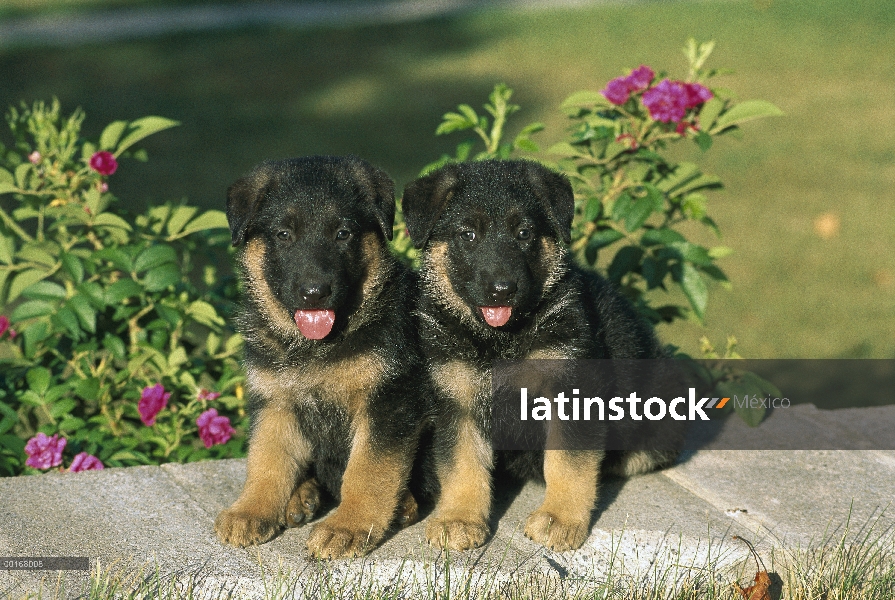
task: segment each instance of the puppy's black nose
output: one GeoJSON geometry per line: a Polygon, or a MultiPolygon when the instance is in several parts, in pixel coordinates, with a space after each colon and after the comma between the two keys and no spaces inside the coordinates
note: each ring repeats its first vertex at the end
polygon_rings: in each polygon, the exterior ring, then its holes
{"type": "Polygon", "coordinates": [[[517,290],[517,284],[513,281],[493,281],[488,284],[487,291],[490,300],[499,305],[504,305],[511,299],[517,290]]]}
{"type": "Polygon", "coordinates": [[[308,304],[312,306],[318,305],[329,296],[331,295],[331,286],[327,283],[321,283],[314,282],[303,284],[300,288],[300,294],[303,300],[308,304]]]}

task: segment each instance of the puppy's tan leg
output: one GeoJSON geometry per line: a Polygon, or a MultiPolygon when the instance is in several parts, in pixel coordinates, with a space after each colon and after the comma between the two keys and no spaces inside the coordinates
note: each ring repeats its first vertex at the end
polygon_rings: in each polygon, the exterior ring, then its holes
{"type": "Polygon", "coordinates": [[[553,550],[560,551],[572,550],[580,547],[588,537],[591,515],[597,499],[599,474],[602,451],[589,451],[545,450],[544,473],[546,484],[545,498],[541,506],[529,516],[524,530],[527,537],[553,550]]]}
{"type": "Polygon", "coordinates": [[[306,545],[311,555],[320,558],[334,558],[360,556],[367,553],[381,541],[395,516],[410,469],[412,458],[401,452],[388,453],[374,450],[370,442],[369,422],[363,418],[357,428],[341,488],[341,503],[333,514],[313,528],[306,545]]]}
{"type": "Polygon", "coordinates": [[[454,453],[449,463],[440,467],[438,475],[441,487],[441,494],[433,517],[429,519],[426,529],[427,542],[436,547],[457,550],[463,550],[482,546],[489,533],[488,519],[491,505],[491,472],[493,465],[493,453],[490,442],[481,435],[470,417],[466,416],[459,426],[458,438],[454,453]]]}
{"type": "Polygon", "coordinates": [[[311,521],[320,505],[321,499],[320,489],[318,481],[313,477],[297,485],[287,505],[286,512],[286,525],[289,527],[298,527],[311,521]]]}
{"type": "Polygon", "coordinates": [[[285,525],[287,504],[294,490],[298,476],[306,470],[311,458],[310,447],[299,431],[292,412],[268,407],[261,410],[252,433],[248,454],[246,483],[240,496],[231,507],[221,512],[216,519],[215,529],[220,541],[239,547],[262,543],[269,540],[285,525]]]}

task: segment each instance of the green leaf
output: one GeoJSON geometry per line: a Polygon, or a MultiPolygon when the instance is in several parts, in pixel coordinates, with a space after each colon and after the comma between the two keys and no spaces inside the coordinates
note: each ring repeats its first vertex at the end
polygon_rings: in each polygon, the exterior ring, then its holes
{"type": "Polygon", "coordinates": [[[632,203],[625,216],[625,228],[628,232],[632,232],[640,228],[653,212],[655,204],[652,198],[648,197],[643,197],[637,199],[632,203]]]}
{"type": "Polygon", "coordinates": [[[195,232],[213,229],[228,229],[228,224],[226,215],[223,211],[215,210],[209,210],[189,222],[183,229],[177,237],[181,237],[195,232]]]}
{"type": "Polygon", "coordinates": [[[113,227],[131,231],[132,227],[129,223],[119,216],[109,212],[105,212],[96,216],[93,222],[94,226],[113,227]]]}
{"type": "Polygon", "coordinates": [[[139,254],[134,262],[134,270],[138,273],[146,271],[167,263],[177,263],[177,255],[173,248],[167,245],[158,245],[151,246],[139,254]]]}
{"type": "Polygon", "coordinates": [[[49,388],[51,380],[51,374],[48,369],[41,367],[30,368],[26,373],[26,379],[29,389],[35,393],[42,396],[46,393],[49,388]]]}
{"type": "Polygon", "coordinates": [[[198,207],[192,206],[179,206],[174,209],[168,222],[166,227],[168,235],[171,236],[179,234],[186,224],[195,214],[198,210],[198,207]]]}
{"type": "Polygon", "coordinates": [[[706,284],[698,270],[690,263],[685,262],[679,265],[680,270],[679,283],[683,291],[695,313],[700,320],[704,320],[708,297],[708,290],[706,284]]]}
{"type": "Polygon", "coordinates": [[[762,100],[748,100],[735,105],[719,116],[714,126],[710,131],[712,134],[720,132],[732,126],[751,120],[759,118],[778,116],[782,116],[785,114],[781,110],[772,103],[762,100]]]}
{"type": "Polygon", "coordinates": [[[688,162],[682,162],[664,179],[658,182],[655,186],[661,191],[667,193],[677,187],[698,176],[700,172],[698,165],[688,162]]]}
{"type": "Polygon", "coordinates": [[[126,298],[138,296],[142,293],[143,289],[141,285],[132,279],[121,279],[108,287],[105,291],[105,296],[104,300],[106,305],[116,305],[126,298]]]}
{"type": "Polygon", "coordinates": [[[65,398],[54,403],[50,409],[50,413],[53,418],[59,418],[70,413],[77,405],[76,401],[69,398],[65,398]]]}
{"type": "Polygon", "coordinates": [[[52,333],[48,324],[44,321],[37,321],[26,327],[22,334],[25,341],[25,355],[30,358],[34,356],[38,345],[49,337],[52,333]]]}
{"type": "Polygon", "coordinates": [[[710,131],[717,118],[726,105],[725,101],[719,98],[715,97],[705,103],[700,110],[699,115],[699,123],[702,130],[704,132],[710,131]]]}
{"type": "Polygon", "coordinates": [[[99,399],[100,391],[100,380],[95,377],[89,377],[78,380],[73,389],[74,393],[85,400],[92,401],[99,399]]]}
{"type": "Polygon", "coordinates": [[[57,261],[56,257],[53,252],[59,252],[53,245],[37,242],[31,242],[22,248],[17,254],[17,258],[26,261],[33,262],[50,267],[55,266],[57,261]]]}
{"type": "Polygon", "coordinates": [[[196,300],[189,305],[186,312],[187,316],[191,317],[198,322],[207,326],[224,325],[224,319],[220,317],[214,307],[210,304],[201,300],[196,300]]]}
{"type": "Polygon", "coordinates": [[[707,188],[717,188],[722,187],[721,179],[713,175],[700,175],[674,190],[669,194],[672,198],[680,196],[696,190],[707,188]]]}
{"type": "Polygon", "coordinates": [[[84,268],[80,258],[70,253],[62,254],[61,260],[64,269],[76,283],[81,283],[84,278],[84,268]]]}
{"type": "Polygon", "coordinates": [[[582,90],[572,94],[565,99],[560,106],[561,110],[579,107],[583,107],[595,105],[606,106],[612,106],[609,102],[603,95],[598,92],[587,90],[582,90]]]}
{"type": "Polygon", "coordinates": [[[27,175],[32,172],[33,168],[32,164],[28,162],[20,163],[15,169],[14,174],[15,181],[17,186],[22,189],[27,189],[27,175]]]}
{"type": "Polygon", "coordinates": [[[83,296],[74,296],[68,301],[68,306],[74,311],[78,318],[83,329],[90,333],[96,333],[96,312],[87,299],[83,296]]]}
{"type": "Polygon", "coordinates": [[[585,221],[592,221],[600,215],[602,207],[602,203],[599,197],[594,196],[587,199],[584,214],[585,221]]]}
{"type": "Polygon", "coordinates": [[[81,335],[81,330],[77,316],[71,308],[64,306],[56,312],[56,313],[52,319],[62,325],[71,335],[75,340],[80,339],[81,335]]]}
{"type": "Polygon", "coordinates": [[[130,123],[127,134],[119,143],[117,148],[113,154],[117,157],[128,148],[139,141],[157,132],[179,125],[179,122],[156,116],[148,116],[136,120],[130,123]]]}
{"type": "Polygon", "coordinates": [[[177,284],[182,279],[182,274],[179,266],[171,263],[167,263],[152,269],[147,272],[143,282],[145,289],[150,292],[161,291],[169,286],[177,284]]]}
{"type": "Polygon", "coordinates": [[[127,121],[114,121],[105,128],[100,136],[99,145],[100,149],[105,150],[113,150],[121,137],[127,126],[127,121]]]}
{"type": "Polygon", "coordinates": [[[695,137],[694,139],[697,145],[703,152],[708,151],[711,147],[713,143],[713,138],[709,134],[704,131],[700,131],[695,137]]]}
{"type": "Polygon", "coordinates": [[[664,227],[659,229],[651,229],[646,231],[641,238],[641,244],[645,246],[660,245],[668,245],[677,242],[685,242],[686,240],[679,232],[664,227]]]}
{"type": "Polygon", "coordinates": [[[106,248],[93,254],[93,258],[96,260],[106,260],[112,263],[117,268],[126,272],[132,272],[134,269],[133,262],[128,254],[117,248],[106,248]]]}
{"type": "Polygon", "coordinates": [[[11,429],[18,421],[18,415],[11,407],[4,402],[0,402],[0,414],[3,417],[0,421],[0,434],[4,434],[11,429]]]}
{"type": "Polygon", "coordinates": [[[36,317],[52,314],[57,309],[54,304],[41,300],[32,300],[21,304],[15,308],[10,317],[13,322],[17,322],[36,317]]]}
{"type": "Polygon", "coordinates": [[[111,334],[106,334],[102,342],[104,348],[113,354],[113,356],[119,360],[126,360],[127,356],[126,346],[120,338],[111,334]]]}
{"type": "Polygon", "coordinates": [[[44,271],[36,269],[28,269],[17,274],[12,280],[10,285],[7,299],[7,303],[11,302],[17,298],[23,290],[35,283],[42,280],[49,274],[44,271]]]}
{"type": "Polygon", "coordinates": [[[626,192],[620,195],[614,202],[612,210],[612,219],[617,222],[624,220],[633,203],[633,198],[626,192]]]}
{"type": "Polygon", "coordinates": [[[636,270],[640,262],[643,255],[643,249],[637,246],[626,246],[619,250],[613,259],[607,271],[608,278],[615,283],[618,284],[625,275],[636,270]]]}
{"type": "Polygon", "coordinates": [[[12,173],[4,168],[0,168],[0,184],[7,184],[14,185],[15,179],[12,173]]]}
{"type": "Polygon", "coordinates": [[[22,291],[21,295],[28,298],[45,299],[53,300],[58,299],[62,299],[66,297],[66,293],[65,288],[55,282],[47,281],[39,281],[22,291]]]}
{"type": "Polygon", "coordinates": [[[0,234],[0,262],[9,265],[13,263],[13,256],[15,252],[15,243],[13,237],[0,234]]]}
{"type": "Polygon", "coordinates": [[[685,241],[683,242],[672,242],[667,246],[677,252],[682,259],[700,266],[707,266],[712,264],[712,259],[706,249],[700,245],[685,241]]]}
{"type": "Polygon", "coordinates": [[[723,246],[717,246],[708,250],[708,254],[712,259],[716,259],[723,258],[730,255],[734,253],[734,250],[731,248],[723,246]]]}

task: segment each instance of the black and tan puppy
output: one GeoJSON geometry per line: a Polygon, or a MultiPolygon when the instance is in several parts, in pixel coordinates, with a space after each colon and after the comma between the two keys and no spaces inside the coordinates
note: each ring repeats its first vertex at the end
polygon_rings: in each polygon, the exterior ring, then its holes
{"type": "MultiPolygon", "coordinates": [[[[408,185],[403,196],[403,210],[414,246],[423,249],[421,270],[420,335],[437,391],[437,421],[433,448],[441,496],[425,531],[430,543],[456,550],[480,546],[489,534],[492,474],[495,458],[491,438],[491,369],[493,360],[597,358],[657,358],[663,354],[650,326],[637,316],[632,306],[599,276],[576,266],[562,243],[568,243],[575,206],[571,186],[565,178],[531,161],[489,161],[451,164],[408,185]]],[[[612,456],[601,450],[539,450],[501,457],[513,473],[526,477],[543,477],[547,485],[543,503],[527,520],[525,535],[555,550],[577,549],[586,539],[597,496],[601,468],[623,476],[641,473],[672,463],[677,452],[646,448],[612,456]]]]}
{"type": "Polygon", "coordinates": [[[245,298],[238,324],[245,341],[245,362],[251,425],[246,486],[236,502],[217,517],[215,528],[221,541],[238,546],[264,543],[285,526],[301,525],[311,519],[324,489],[340,503],[334,513],[314,527],[307,542],[310,553],[321,558],[361,555],[379,543],[396,518],[405,525],[415,518],[415,502],[406,487],[426,409],[420,374],[423,368],[411,312],[416,287],[415,275],[392,258],[385,241],[392,237],[394,206],[393,183],[385,173],[355,157],[310,157],[262,163],[228,189],[227,214],[234,246],[240,246],[239,260],[245,298]]]}

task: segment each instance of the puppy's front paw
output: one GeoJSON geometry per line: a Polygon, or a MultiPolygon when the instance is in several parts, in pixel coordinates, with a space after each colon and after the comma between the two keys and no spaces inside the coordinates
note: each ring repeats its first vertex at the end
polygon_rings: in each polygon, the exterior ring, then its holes
{"type": "Polygon", "coordinates": [[[298,527],[311,521],[320,505],[321,501],[321,497],[319,485],[315,478],[311,478],[299,485],[293,493],[287,505],[286,514],[286,525],[289,527],[298,527]]]}
{"type": "Polygon", "coordinates": [[[237,509],[232,507],[221,512],[218,516],[215,523],[215,530],[218,537],[223,543],[239,547],[244,547],[263,543],[271,539],[278,533],[282,526],[281,518],[271,515],[264,515],[253,511],[237,509]]]}
{"type": "Polygon", "coordinates": [[[374,532],[372,528],[363,528],[338,522],[337,513],[315,526],[308,537],[307,548],[312,557],[330,559],[348,557],[358,557],[367,554],[378,542],[382,537],[381,533],[374,532]]]}
{"type": "Polygon", "coordinates": [[[487,524],[481,521],[452,519],[439,517],[432,517],[428,522],[426,529],[426,536],[430,545],[439,548],[453,550],[465,550],[478,547],[484,544],[486,539],[490,532],[487,524]]]}
{"type": "Polygon", "coordinates": [[[553,513],[539,509],[533,512],[528,518],[524,532],[528,538],[552,550],[559,552],[578,549],[585,541],[589,532],[589,522],[585,520],[565,519],[553,513]]]}

